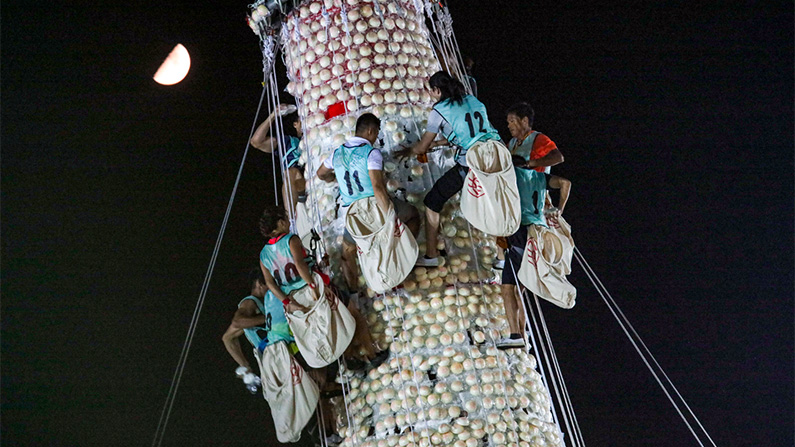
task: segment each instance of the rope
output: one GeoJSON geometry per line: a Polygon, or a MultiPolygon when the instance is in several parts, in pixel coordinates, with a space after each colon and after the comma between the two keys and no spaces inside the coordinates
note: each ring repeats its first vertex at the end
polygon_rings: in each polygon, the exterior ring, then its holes
{"type": "Polygon", "coordinates": [[[683,413],[679,406],[674,400],[667,388],[663,384],[656,371],[653,369],[646,356],[648,354],[654,364],[660,371],[665,378],[667,382],[682,402],[690,415],[696,422],[701,430],[708,439],[711,444],[715,447],[717,446],[709,434],[663,369],[659,364],[630,322],[586,261],[577,247],[575,247],[575,257],[581,266],[614,317],[651,373],[698,443],[703,447],[704,445],[692,426],[683,413]],[[638,342],[642,345],[646,353],[645,355],[638,346],[638,342]],[[628,325],[632,333],[632,336],[627,329],[628,325]]]}
{"type": "MultiPolygon", "coordinates": [[[[537,362],[541,376],[547,391],[549,393],[551,389],[545,372],[544,361],[546,361],[546,366],[557,395],[557,390],[555,380],[557,376],[562,383],[562,373],[559,368],[553,369],[546,354],[546,349],[543,342],[538,324],[534,324],[536,321],[536,316],[534,310],[529,305],[529,300],[524,288],[519,289],[517,284],[518,291],[522,298],[520,303],[524,311],[525,319],[527,325],[534,349],[537,354],[537,362]],[[538,343],[536,339],[533,329],[538,333],[538,343]],[[532,314],[533,324],[530,320],[532,314]],[[528,307],[530,307],[530,311],[528,314],[528,307]],[[543,354],[543,359],[539,356],[543,354]]],[[[560,422],[555,408],[551,404],[551,411],[554,422],[560,434],[563,433],[561,429],[560,422]]],[[[562,405],[559,398],[558,402],[561,410],[564,414],[564,421],[569,431],[572,431],[568,424],[568,420],[565,413],[569,407],[562,405]]],[[[548,332],[546,340],[551,349],[553,361],[557,364],[557,361],[548,332]]],[[[514,278],[518,278],[516,268],[506,255],[506,264],[510,263],[514,278]]],[[[544,327],[546,327],[542,314],[540,319],[544,327]]],[[[568,391],[564,388],[564,394],[568,399],[568,391]]],[[[571,414],[574,416],[573,407],[571,407],[571,414]]],[[[581,432],[578,437],[582,439],[581,432]]]]}
{"type": "Polygon", "coordinates": [[[558,403],[563,412],[567,427],[572,435],[572,439],[575,445],[583,445],[579,442],[582,437],[578,426],[569,394],[558,363],[557,358],[540,304],[538,297],[534,294],[534,298],[535,306],[538,312],[539,320],[541,324],[552,361],[549,365],[560,388],[561,394],[558,403]]]}
{"type": "Polygon", "coordinates": [[[199,317],[204,304],[212,275],[229,218],[250,146],[250,140],[254,133],[266,91],[264,86],[249,136],[246,142],[246,146],[221,226],[196,305],[188,331],[171,384],[168,395],[161,414],[151,447],[159,447],[162,443],[167,425],[173,406],[196,329],[199,317]]]}

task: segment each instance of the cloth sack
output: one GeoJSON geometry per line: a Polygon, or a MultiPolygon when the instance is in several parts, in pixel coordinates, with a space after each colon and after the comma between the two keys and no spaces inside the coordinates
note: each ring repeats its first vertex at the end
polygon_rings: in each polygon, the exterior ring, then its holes
{"type": "Polygon", "coordinates": [[[309,213],[305,203],[301,202],[296,204],[296,216],[295,229],[304,247],[310,247],[312,239],[312,221],[309,217],[309,213]]]}
{"type": "Polygon", "coordinates": [[[319,389],[317,385],[288,351],[287,343],[279,342],[266,347],[262,355],[255,347],[254,352],[259,364],[263,395],[269,404],[276,431],[278,441],[282,443],[296,442],[300,439],[301,431],[313,416],[319,397],[319,389]]]}
{"type": "Polygon", "coordinates": [[[469,168],[461,195],[460,204],[463,215],[475,228],[488,234],[505,237],[515,233],[518,229],[521,222],[521,203],[510,152],[500,141],[488,140],[476,144],[466,153],[466,161],[469,168]]]}
{"type": "Polygon", "coordinates": [[[571,270],[571,259],[574,247],[570,234],[570,228],[563,218],[559,217],[557,221],[558,228],[551,225],[549,229],[538,225],[532,225],[528,227],[528,240],[524,250],[521,265],[516,278],[537,296],[565,309],[571,308],[575,305],[576,295],[576,288],[568,282],[566,276],[571,270]]]}
{"type": "Polygon", "coordinates": [[[575,244],[571,235],[571,226],[561,217],[551,217],[547,214],[546,219],[550,231],[556,234],[559,238],[562,245],[562,254],[561,261],[562,271],[565,275],[569,275],[571,272],[571,263],[573,256],[575,244]]]}
{"type": "Polygon", "coordinates": [[[379,208],[375,196],[356,200],[350,207],[345,218],[346,228],[356,243],[360,268],[369,287],[378,294],[391,289],[402,283],[412,270],[418,257],[418,246],[411,232],[397,217],[393,205],[387,214],[379,208]]]}
{"type": "Polygon", "coordinates": [[[329,365],[341,356],[351,342],[356,328],[356,321],[348,309],[333,292],[324,292],[324,284],[320,275],[314,274],[315,282],[320,297],[317,301],[313,301],[310,287],[306,286],[294,292],[292,296],[298,303],[311,308],[306,312],[285,313],[299,350],[307,364],[313,368],[320,368],[329,365]]]}

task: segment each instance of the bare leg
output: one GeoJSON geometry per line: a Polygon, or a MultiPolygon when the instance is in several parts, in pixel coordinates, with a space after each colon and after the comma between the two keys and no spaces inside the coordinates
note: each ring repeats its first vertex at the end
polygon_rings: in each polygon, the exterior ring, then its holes
{"type": "Polygon", "coordinates": [[[439,252],[437,248],[438,238],[438,230],[440,222],[440,214],[426,207],[426,224],[425,228],[426,238],[426,255],[430,258],[434,258],[438,256],[439,252]]]}
{"type": "Polygon", "coordinates": [[[523,322],[524,320],[524,311],[518,299],[517,288],[515,285],[507,284],[503,284],[501,287],[501,294],[503,299],[506,317],[508,321],[511,334],[522,334],[521,326],[519,320],[520,316],[523,322]]]}

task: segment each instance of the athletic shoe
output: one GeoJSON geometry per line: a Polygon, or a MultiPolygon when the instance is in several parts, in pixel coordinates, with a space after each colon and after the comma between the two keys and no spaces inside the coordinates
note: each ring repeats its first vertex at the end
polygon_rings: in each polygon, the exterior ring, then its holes
{"type": "Polygon", "coordinates": [[[499,259],[494,262],[493,267],[495,269],[500,270],[504,269],[505,261],[504,259],[499,259]]]}
{"type": "Polygon", "coordinates": [[[440,262],[438,257],[432,258],[426,257],[428,256],[419,257],[416,263],[415,266],[428,267],[435,267],[439,266],[440,262]]]}
{"type": "Polygon", "coordinates": [[[520,348],[524,347],[524,340],[521,338],[515,339],[508,337],[504,337],[495,344],[498,349],[503,349],[520,348]]]}

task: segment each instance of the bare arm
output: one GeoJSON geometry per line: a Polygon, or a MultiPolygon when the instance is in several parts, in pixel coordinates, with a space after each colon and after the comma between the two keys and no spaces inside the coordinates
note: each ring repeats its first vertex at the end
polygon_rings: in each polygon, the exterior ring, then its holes
{"type": "Polygon", "coordinates": [[[536,159],[529,160],[527,163],[527,167],[543,167],[554,166],[563,162],[564,158],[561,152],[557,149],[553,149],[553,150],[543,157],[536,159]]]}
{"type": "Polygon", "coordinates": [[[560,189],[560,198],[558,206],[558,213],[562,214],[568,200],[570,192],[571,186],[571,182],[563,177],[555,176],[551,176],[549,183],[550,187],[557,189],[560,189]]]}
{"type": "Polygon", "coordinates": [[[277,140],[269,135],[271,126],[277,115],[286,111],[289,106],[285,104],[280,104],[278,108],[271,113],[258,127],[252,136],[250,142],[252,146],[266,153],[272,153],[274,148],[278,147],[278,143],[277,140]]]}
{"type": "Polygon", "coordinates": [[[250,365],[242,350],[240,343],[239,338],[243,333],[243,329],[236,328],[231,324],[222,337],[222,339],[226,349],[232,358],[241,366],[248,368],[250,368],[250,365]]]}
{"type": "Polygon", "coordinates": [[[327,182],[332,182],[336,181],[336,176],[333,169],[327,167],[322,163],[317,172],[317,177],[321,180],[327,182]]]}
{"type": "Polygon", "coordinates": [[[236,312],[231,324],[223,335],[222,340],[230,356],[241,366],[250,367],[250,365],[242,350],[240,343],[239,338],[244,333],[243,329],[260,325],[265,324],[265,315],[256,315],[256,305],[250,300],[246,300],[241,305],[236,312]]]}
{"type": "Polygon", "coordinates": [[[267,285],[269,290],[281,301],[283,302],[289,298],[281,289],[276,282],[271,273],[260,261],[260,267],[264,276],[266,285],[267,285]]]}
{"type": "Polygon", "coordinates": [[[375,196],[379,206],[384,213],[388,212],[392,205],[386,189],[382,170],[368,170],[375,196]]]}
{"type": "Polygon", "coordinates": [[[278,146],[277,140],[269,135],[271,126],[276,115],[276,112],[273,112],[260,124],[252,136],[250,142],[252,146],[261,151],[267,153],[272,153],[274,148],[278,146]]]}
{"type": "Polygon", "coordinates": [[[411,153],[418,155],[427,153],[431,149],[429,148],[435,147],[434,140],[438,134],[426,131],[418,142],[414,144],[411,148],[411,153]]]}
{"type": "MultiPolygon", "coordinates": [[[[301,277],[312,289],[316,289],[317,284],[315,284],[312,273],[304,258],[304,249],[301,240],[298,236],[292,236],[289,242],[291,253],[298,272],[301,277]]],[[[316,300],[317,296],[315,296],[316,300]]]]}
{"type": "Polygon", "coordinates": [[[433,143],[438,133],[428,132],[426,131],[418,142],[410,147],[404,147],[401,149],[394,152],[393,157],[400,159],[405,158],[411,155],[419,155],[427,153],[431,148],[440,145],[449,144],[446,139],[440,140],[439,142],[433,143]]]}

